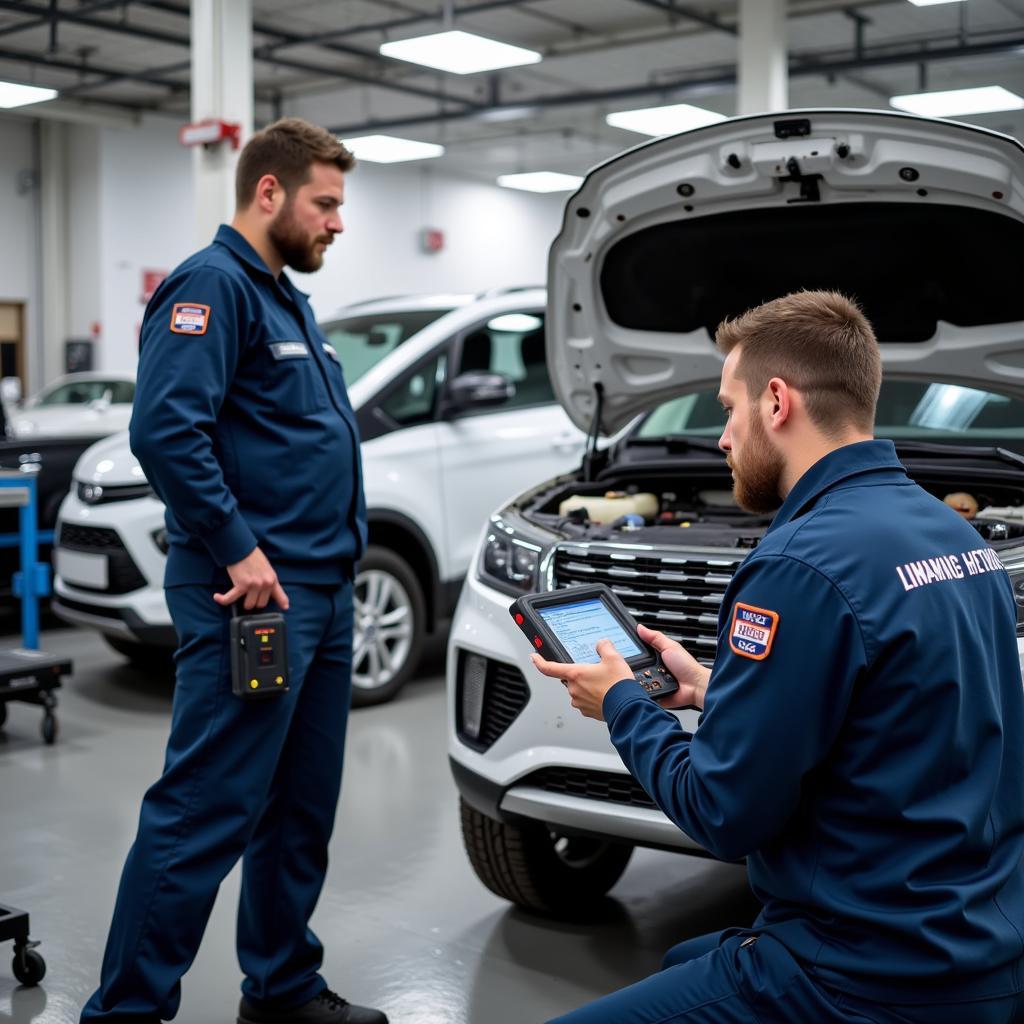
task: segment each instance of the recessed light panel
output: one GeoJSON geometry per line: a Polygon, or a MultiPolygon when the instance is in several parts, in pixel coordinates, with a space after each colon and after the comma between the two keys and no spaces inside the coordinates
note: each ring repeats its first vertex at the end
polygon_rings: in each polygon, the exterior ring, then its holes
{"type": "Polygon", "coordinates": [[[357,159],[370,162],[389,163],[436,158],[444,154],[444,146],[379,134],[341,140],[357,159]]]}
{"type": "Polygon", "coordinates": [[[926,116],[943,117],[952,117],[1020,109],[1024,108],[1024,99],[999,85],[946,91],[930,92],[892,96],[890,104],[898,109],[926,116]]]}
{"type": "Polygon", "coordinates": [[[57,90],[52,89],[6,82],[0,82],[0,108],[8,109],[54,99],[58,94],[57,90]]]}
{"type": "Polygon", "coordinates": [[[725,115],[685,103],[618,112],[607,115],[606,121],[609,125],[642,134],[653,136],[670,135],[726,120],[725,115]]]}
{"type": "Polygon", "coordinates": [[[539,52],[458,30],[453,30],[382,44],[379,49],[380,54],[390,57],[457,74],[468,74],[536,63],[543,58],[539,52]]]}
{"type": "Polygon", "coordinates": [[[500,186],[510,188],[541,193],[576,190],[583,181],[583,177],[560,173],[543,171],[502,175],[498,177],[497,181],[500,186]]]}

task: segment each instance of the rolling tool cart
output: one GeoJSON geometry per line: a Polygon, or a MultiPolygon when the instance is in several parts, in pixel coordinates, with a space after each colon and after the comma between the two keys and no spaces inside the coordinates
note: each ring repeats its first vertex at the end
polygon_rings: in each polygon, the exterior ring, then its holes
{"type": "MultiPolygon", "coordinates": [[[[57,701],[54,691],[61,686],[61,678],[71,672],[71,661],[39,652],[39,597],[49,594],[49,566],[37,562],[37,543],[36,479],[21,472],[0,472],[0,507],[17,507],[19,511],[19,531],[17,535],[0,535],[0,546],[19,545],[21,571],[14,576],[14,591],[21,601],[22,647],[0,650],[0,728],[6,720],[8,701],[15,700],[41,705],[44,709],[41,734],[46,744],[53,744],[57,734],[57,721],[54,711],[57,701]]],[[[45,959],[35,950],[39,943],[29,940],[29,916],[27,912],[0,904],[0,942],[14,941],[13,973],[17,981],[26,986],[36,986],[46,974],[45,959]]]]}
{"type": "Polygon", "coordinates": [[[19,511],[19,531],[17,535],[0,535],[0,546],[19,545],[21,570],[14,577],[14,592],[21,602],[22,647],[0,650],[0,729],[5,724],[9,700],[40,705],[44,710],[41,731],[44,743],[55,743],[58,727],[55,711],[57,699],[54,691],[60,687],[62,677],[71,673],[72,665],[68,659],[54,657],[39,651],[39,598],[47,595],[50,589],[49,566],[37,561],[36,478],[21,472],[0,472],[0,507],[17,507],[19,511]]]}

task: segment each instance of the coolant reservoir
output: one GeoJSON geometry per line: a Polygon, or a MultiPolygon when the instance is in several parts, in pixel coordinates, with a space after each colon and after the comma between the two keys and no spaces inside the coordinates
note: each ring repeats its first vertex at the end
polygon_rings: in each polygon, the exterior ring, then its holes
{"type": "Polygon", "coordinates": [[[582,507],[586,509],[590,522],[601,523],[611,523],[619,517],[628,514],[638,514],[649,520],[654,519],[659,511],[659,501],[654,493],[642,493],[630,494],[623,492],[608,491],[604,496],[588,495],[573,495],[563,500],[559,505],[559,515],[564,516],[571,510],[582,507]]]}

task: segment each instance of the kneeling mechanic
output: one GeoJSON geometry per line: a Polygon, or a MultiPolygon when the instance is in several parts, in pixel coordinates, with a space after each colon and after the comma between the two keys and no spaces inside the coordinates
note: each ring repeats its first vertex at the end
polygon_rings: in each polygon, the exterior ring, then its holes
{"type": "Polygon", "coordinates": [[[738,569],[721,604],[716,660],[710,671],[664,635],[639,627],[681,684],[670,705],[704,710],[694,735],[648,697],[608,640],[599,642],[600,664],[568,665],[533,658],[541,672],[566,682],[574,708],[603,721],[627,768],[675,824],[721,859],[747,859],[750,883],[764,907],[754,925],[689,940],[667,952],[662,972],[558,1019],[558,1024],[840,1024],[1007,1024],[1024,1021],[1024,705],[1012,586],[998,558],[958,514],[910,480],[891,443],[871,436],[882,369],[872,327],[855,305],[836,293],[801,292],[775,300],[721,325],[715,339],[725,356],[719,397],[728,417],[719,445],[728,455],[737,503],[754,513],[776,512],[766,535],[738,569]]]}

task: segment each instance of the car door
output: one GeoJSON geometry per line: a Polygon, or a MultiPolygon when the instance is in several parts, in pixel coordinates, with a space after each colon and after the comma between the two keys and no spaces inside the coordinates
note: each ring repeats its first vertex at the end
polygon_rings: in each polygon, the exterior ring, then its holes
{"type": "Polygon", "coordinates": [[[451,578],[467,571],[483,523],[504,499],[530,485],[579,465],[586,440],[555,400],[545,361],[544,310],[527,309],[497,315],[468,329],[456,339],[449,382],[462,373],[474,371],[501,374],[512,384],[515,392],[500,405],[449,413],[438,423],[438,440],[451,578]]]}

